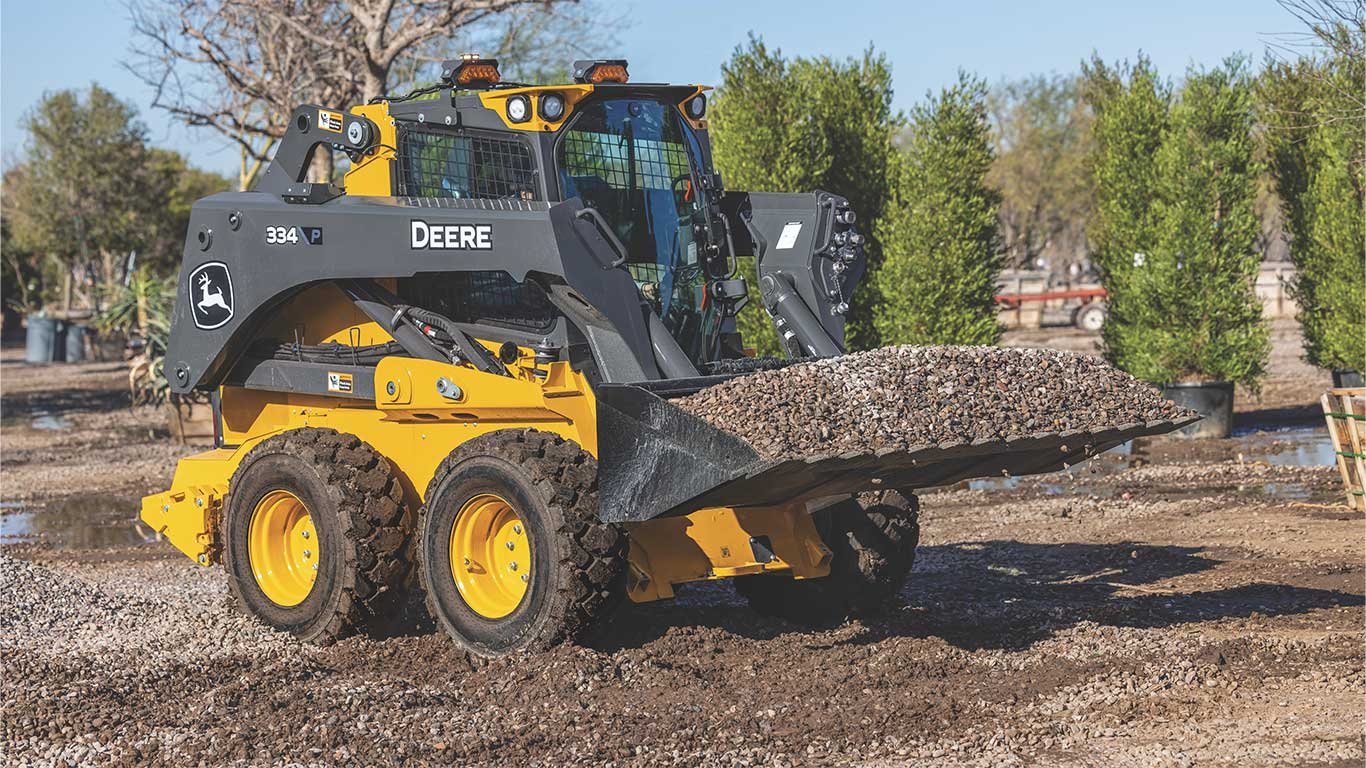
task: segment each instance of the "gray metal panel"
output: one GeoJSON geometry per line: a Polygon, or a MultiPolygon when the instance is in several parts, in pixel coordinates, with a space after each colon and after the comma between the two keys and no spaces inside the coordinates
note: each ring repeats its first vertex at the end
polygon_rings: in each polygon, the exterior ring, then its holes
{"type": "MultiPolygon", "coordinates": [[[[637,290],[626,269],[606,269],[615,256],[593,227],[573,218],[582,205],[577,199],[557,204],[508,200],[475,200],[342,197],[321,205],[293,205],[270,193],[232,192],[209,196],[194,205],[173,314],[166,369],[173,391],[181,393],[219,383],[258,323],[272,308],[306,286],[323,281],[353,278],[409,277],[424,272],[502,269],[521,282],[533,273],[568,285],[607,319],[606,332],[619,334],[638,364],[620,373],[621,378],[658,377],[637,290]],[[197,328],[190,302],[199,300],[189,279],[202,264],[221,262],[231,275],[232,317],[216,328],[197,328]],[[414,219],[435,225],[466,224],[492,226],[490,249],[413,249],[411,229],[414,219]],[[321,243],[267,243],[267,227],[321,229],[321,243]]],[[[606,380],[620,380],[609,360],[601,372],[606,380]]]]}
{"type": "Polygon", "coordinates": [[[374,367],[277,360],[246,361],[235,369],[229,379],[229,383],[250,389],[341,397],[370,401],[374,400],[374,367]],[[329,375],[350,375],[350,391],[343,391],[338,384],[329,385],[329,375]]]}

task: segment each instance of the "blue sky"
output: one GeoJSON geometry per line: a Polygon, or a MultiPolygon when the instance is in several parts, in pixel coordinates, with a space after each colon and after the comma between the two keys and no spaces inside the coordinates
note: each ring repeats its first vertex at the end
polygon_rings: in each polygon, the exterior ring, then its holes
{"type": "MultiPolygon", "coordinates": [[[[1076,71],[1079,61],[1095,50],[1108,60],[1131,58],[1142,49],[1164,74],[1177,75],[1189,64],[1212,65],[1236,50],[1251,53],[1259,60],[1271,35],[1297,30],[1295,21],[1273,0],[1147,0],[1141,3],[1088,0],[980,0],[954,3],[865,0],[802,2],[795,0],[691,0],[687,3],[658,0],[617,0],[610,5],[623,10],[630,25],[620,33],[618,49],[601,53],[628,57],[635,80],[716,83],[721,64],[752,30],[789,55],[855,56],[871,44],[888,56],[893,68],[897,108],[907,110],[928,91],[950,82],[961,67],[994,81],[1037,73],[1076,71]]],[[[150,91],[120,67],[131,42],[127,14],[121,0],[0,0],[0,154],[7,166],[22,152],[22,116],[45,92],[97,82],[138,106],[155,143],[187,153],[196,165],[232,174],[237,154],[211,132],[173,125],[164,114],[150,110],[150,91]]]]}

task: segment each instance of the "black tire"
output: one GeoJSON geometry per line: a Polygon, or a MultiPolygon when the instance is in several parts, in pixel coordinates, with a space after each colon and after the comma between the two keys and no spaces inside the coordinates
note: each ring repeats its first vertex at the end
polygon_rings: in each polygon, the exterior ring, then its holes
{"type": "Polygon", "coordinates": [[[843,501],[814,513],[817,530],[833,553],[830,576],[822,578],[796,580],[784,574],[737,577],[735,587],[755,611],[805,626],[830,627],[852,617],[873,618],[881,614],[908,581],[919,536],[918,501],[914,494],[891,491],[843,501]]]}
{"type": "Polygon", "coordinates": [[[622,531],[598,518],[596,460],[576,444],[553,434],[531,430],[505,430],[482,435],[458,447],[443,461],[430,484],[421,516],[419,563],[429,612],[459,645],[476,656],[494,657],[522,650],[542,650],[562,642],[578,640],[604,618],[624,594],[628,542],[622,531]],[[467,501],[480,494],[494,493],[506,500],[524,523],[531,552],[527,591],[510,614],[494,620],[471,609],[457,586],[451,569],[450,540],[457,516],[467,501]]]}
{"type": "Polygon", "coordinates": [[[308,428],[289,431],[263,441],[246,456],[230,482],[223,519],[224,560],[233,597],[245,611],[267,625],[313,643],[326,645],[359,631],[385,632],[406,601],[415,570],[413,559],[413,512],[403,502],[402,485],[387,460],[356,436],[325,429],[308,428]],[[319,556],[317,576],[307,597],[295,606],[281,606],[266,596],[253,573],[248,542],[251,517],[261,499],[274,490],[285,490],[297,496],[307,507],[317,533],[319,556]]]}

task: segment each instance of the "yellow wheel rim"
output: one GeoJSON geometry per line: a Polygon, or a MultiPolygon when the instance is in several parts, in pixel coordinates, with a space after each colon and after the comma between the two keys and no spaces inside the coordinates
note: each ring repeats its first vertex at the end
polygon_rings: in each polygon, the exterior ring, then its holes
{"type": "Polygon", "coordinates": [[[510,504],[496,494],[479,494],[466,501],[457,514],[451,535],[449,548],[452,576],[463,599],[470,608],[484,618],[497,619],[509,615],[517,608],[527,592],[531,577],[531,555],[525,526],[510,504]]]}
{"type": "Polygon", "coordinates": [[[302,603],[312,590],[320,560],[320,548],[316,531],[307,507],[296,495],[284,490],[275,490],[266,494],[256,505],[250,521],[248,546],[251,567],[258,585],[267,598],[278,605],[288,607],[302,603]]]}

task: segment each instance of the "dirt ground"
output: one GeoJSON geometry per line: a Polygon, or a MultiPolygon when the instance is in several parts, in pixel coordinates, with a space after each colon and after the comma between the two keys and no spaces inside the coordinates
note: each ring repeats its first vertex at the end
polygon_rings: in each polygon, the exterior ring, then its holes
{"type": "MultiPolygon", "coordinates": [[[[297,644],[229,610],[223,570],[199,567],[133,522],[138,495],[164,488],[183,448],[171,444],[157,411],[128,408],[121,365],[25,366],[19,349],[0,356],[0,763],[18,765],[408,764],[413,765],[738,765],[1357,766],[1363,763],[1366,518],[1345,508],[1316,402],[1328,378],[1299,361],[1297,328],[1283,322],[1262,398],[1240,397],[1236,438],[1199,444],[1155,441],[1107,454],[1068,473],[1024,479],[989,479],[923,494],[922,543],[910,584],[886,619],[814,632],[755,616],[725,583],[690,585],[672,602],[626,607],[588,645],[473,665],[440,633],[348,641],[322,649],[297,644]]],[[[1052,330],[1010,334],[1006,343],[1089,350],[1096,337],[1052,330]]]]}

